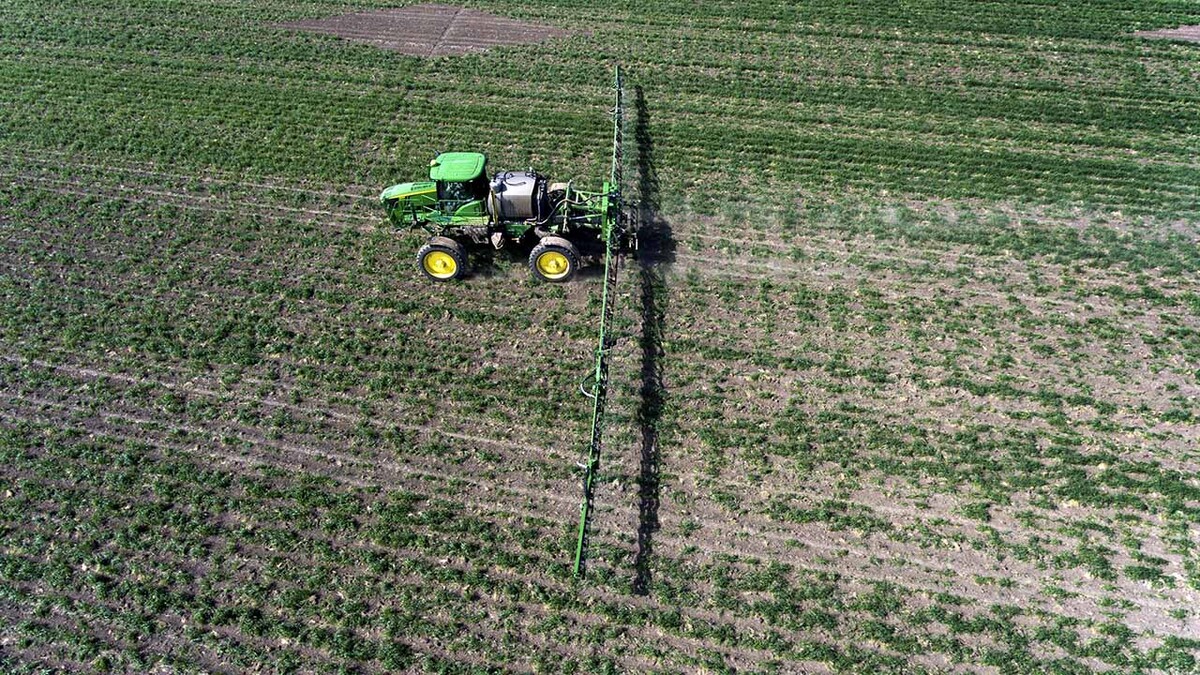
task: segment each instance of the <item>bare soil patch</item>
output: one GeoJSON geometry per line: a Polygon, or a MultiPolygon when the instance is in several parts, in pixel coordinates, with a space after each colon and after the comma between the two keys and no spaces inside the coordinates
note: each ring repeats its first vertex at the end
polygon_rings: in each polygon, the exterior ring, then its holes
{"type": "Polygon", "coordinates": [[[1149,31],[1143,31],[1135,32],[1134,35],[1140,37],[1191,42],[1200,42],[1200,25],[1190,25],[1172,29],[1164,29],[1149,31]]]}
{"type": "Polygon", "coordinates": [[[415,6],[349,14],[322,19],[284,23],[281,27],[333,35],[358,43],[369,44],[411,55],[431,57],[482,52],[496,46],[519,44],[535,44],[552,38],[570,35],[567,31],[551,26],[516,20],[481,11],[443,4],[424,4],[415,6]]]}

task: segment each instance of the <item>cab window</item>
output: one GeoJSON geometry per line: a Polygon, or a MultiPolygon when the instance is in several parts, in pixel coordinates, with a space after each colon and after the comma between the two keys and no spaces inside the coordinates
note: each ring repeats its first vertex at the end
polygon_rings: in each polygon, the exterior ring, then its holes
{"type": "Polygon", "coordinates": [[[487,181],[482,175],[468,182],[438,181],[438,198],[442,201],[461,202],[486,198],[488,187],[487,181]]]}

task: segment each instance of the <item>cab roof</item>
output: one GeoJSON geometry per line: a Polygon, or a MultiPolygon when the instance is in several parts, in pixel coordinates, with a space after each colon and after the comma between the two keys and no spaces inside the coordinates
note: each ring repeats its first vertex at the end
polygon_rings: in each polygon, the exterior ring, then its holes
{"type": "Polygon", "coordinates": [[[487,158],[482,153],[464,152],[449,152],[439,154],[430,164],[429,176],[431,180],[440,181],[462,182],[473,180],[483,173],[487,158]]]}

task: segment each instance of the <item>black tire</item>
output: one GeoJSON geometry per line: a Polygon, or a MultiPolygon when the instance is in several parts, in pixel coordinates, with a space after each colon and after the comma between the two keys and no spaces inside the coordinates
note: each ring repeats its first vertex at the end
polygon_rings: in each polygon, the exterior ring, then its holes
{"type": "Polygon", "coordinates": [[[544,282],[555,283],[564,283],[569,281],[575,276],[579,269],[581,256],[576,248],[570,241],[558,236],[548,236],[541,239],[531,252],[529,259],[529,267],[534,278],[544,282]]]}
{"type": "Polygon", "coordinates": [[[447,237],[433,237],[418,251],[417,258],[418,266],[427,278],[436,281],[448,281],[460,278],[465,274],[467,266],[467,258],[466,251],[462,244],[447,237]]]}

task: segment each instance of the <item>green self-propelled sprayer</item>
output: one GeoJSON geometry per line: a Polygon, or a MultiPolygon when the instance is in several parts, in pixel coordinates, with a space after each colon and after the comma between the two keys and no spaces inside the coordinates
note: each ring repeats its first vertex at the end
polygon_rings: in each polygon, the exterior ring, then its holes
{"type": "Polygon", "coordinates": [[[401,183],[385,189],[380,197],[391,222],[400,228],[421,228],[431,236],[418,252],[417,263],[427,278],[446,282],[465,275],[470,247],[492,247],[496,249],[529,247],[528,267],[537,280],[563,283],[573,278],[585,259],[581,252],[601,248],[604,271],[598,340],[592,372],[579,389],[592,400],[591,436],[583,470],[583,492],[573,569],[576,576],[582,575],[595,478],[598,473],[608,379],[607,352],[612,345],[611,328],[618,256],[623,251],[636,249],[636,234],[621,197],[623,154],[623,88],[620,68],[615,68],[615,99],[611,174],[598,193],[575,189],[571,183],[553,182],[532,170],[498,172],[488,180],[485,155],[474,152],[441,153],[431,162],[428,181],[401,183]]]}
{"type": "Polygon", "coordinates": [[[555,182],[531,169],[499,171],[488,178],[485,155],[477,152],[445,152],[430,161],[429,180],[402,183],[386,188],[379,197],[392,223],[401,228],[422,229],[431,236],[418,253],[418,266],[431,280],[450,281],[466,274],[470,248],[529,249],[529,269],[535,278],[547,282],[566,282],[573,278],[586,258],[580,251],[593,251],[600,243],[607,249],[610,239],[617,250],[635,246],[633,235],[623,227],[620,198],[621,118],[620,73],[617,69],[618,105],[614,112],[614,173],[598,192],[579,190],[570,182],[555,182]]]}

